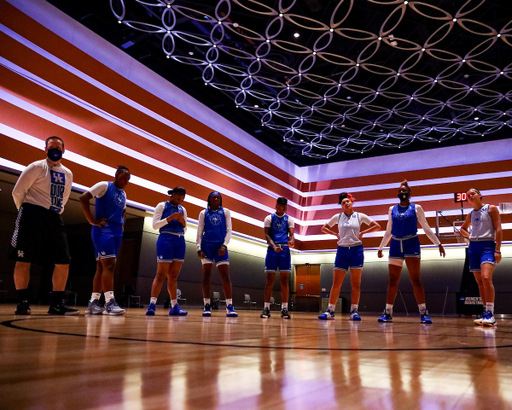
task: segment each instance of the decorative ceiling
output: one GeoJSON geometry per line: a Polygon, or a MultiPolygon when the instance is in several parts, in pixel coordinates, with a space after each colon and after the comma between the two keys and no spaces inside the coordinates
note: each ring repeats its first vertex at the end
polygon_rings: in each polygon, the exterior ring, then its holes
{"type": "Polygon", "coordinates": [[[437,1],[435,5],[420,1],[348,0],[259,1],[253,0],[188,1],[172,0],[112,0],[108,1],[48,0],[53,4],[148,66],[299,166],[498,139],[510,138],[512,123],[512,3],[508,0],[437,1]]]}

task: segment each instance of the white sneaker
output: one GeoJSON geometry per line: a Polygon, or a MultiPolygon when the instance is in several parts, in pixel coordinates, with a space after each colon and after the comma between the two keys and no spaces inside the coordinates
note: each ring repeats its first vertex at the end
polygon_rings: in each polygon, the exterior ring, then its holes
{"type": "Polygon", "coordinates": [[[105,304],[105,309],[102,314],[113,315],[122,315],[125,313],[125,309],[123,309],[116,303],[115,299],[111,299],[108,303],[105,304]]]}

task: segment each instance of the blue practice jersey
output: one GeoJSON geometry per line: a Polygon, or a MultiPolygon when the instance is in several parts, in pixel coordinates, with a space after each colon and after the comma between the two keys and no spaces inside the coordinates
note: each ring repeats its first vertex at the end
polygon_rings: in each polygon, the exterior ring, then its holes
{"type": "Polygon", "coordinates": [[[398,204],[393,207],[392,212],[392,227],[391,233],[394,238],[405,238],[417,235],[417,229],[418,219],[416,213],[415,204],[411,203],[407,207],[403,207],[398,204]]]}
{"type": "Polygon", "coordinates": [[[269,236],[275,244],[285,244],[288,242],[289,236],[288,216],[289,215],[285,214],[281,217],[275,214],[271,214],[271,219],[269,236]]]}
{"type": "Polygon", "coordinates": [[[223,208],[219,207],[215,212],[209,209],[205,209],[204,229],[203,231],[202,242],[218,242],[223,243],[225,239],[227,231],[226,224],[226,219],[223,208]]]}
{"type": "Polygon", "coordinates": [[[96,198],[95,207],[96,219],[106,219],[108,224],[124,224],[123,215],[126,203],[126,195],[124,190],[116,188],[113,182],[108,182],[108,186],[107,190],[103,196],[96,198]]]}
{"type": "MultiPolygon", "coordinates": [[[[160,233],[165,232],[170,232],[180,234],[184,234],[184,228],[178,220],[173,220],[161,228],[159,230],[160,233]]],[[[177,206],[165,201],[165,208],[160,219],[164,219],[175,213],[179,212],[184,214],[184,208],[180,205],[177,206]]]]}

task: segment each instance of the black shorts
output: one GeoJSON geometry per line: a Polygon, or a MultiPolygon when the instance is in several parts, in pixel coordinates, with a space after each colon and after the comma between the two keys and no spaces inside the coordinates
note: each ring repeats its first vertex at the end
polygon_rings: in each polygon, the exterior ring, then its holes
{"type": "Polygon", "coordinates": [[[70,256],[65,227],[60,214],[54,212],[39,206],[28,203],[23,203],[19,210],[9,251],[9,259],[24,262],[31,262],[44,263],[48,262],[56,264],[70,264],[70,256]]]}

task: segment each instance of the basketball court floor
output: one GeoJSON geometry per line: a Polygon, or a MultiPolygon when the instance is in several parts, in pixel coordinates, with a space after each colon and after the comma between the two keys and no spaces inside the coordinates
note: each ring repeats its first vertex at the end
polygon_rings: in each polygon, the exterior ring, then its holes
{"type": "Polygon", "coordinates": [[[68,317],[47,316],[45,307],[34,306],[30,317],[13,316],[15,305],[0,305],[0,409],[99,409],[103,410],[126,409],[295,409],[447,409],[512,409],[512,320],[500,317],[497,328],[485,328],[474,326],[471,318],[433,317],[434,325],[420,325],[418,315],[396,316],[393,324],[378,324],[376,315],[364,315],[361,323],[348,322],[348,315],[338,315],[334,321],[319,321],[314,313],[294,313],[290,321],[282,320],[278,311],[265,321],[259,318],[260,311],[239,311],[239,318],[226,318],[222,309],[209,318],[202,318],[200,309],[189,309],[188,317],[170,317],[160,308],[155,317],[146,317],[144,309],[130,309],[125,316],[84,316],[68,317]]]}

